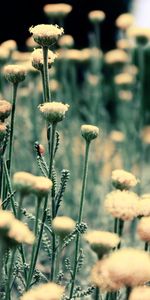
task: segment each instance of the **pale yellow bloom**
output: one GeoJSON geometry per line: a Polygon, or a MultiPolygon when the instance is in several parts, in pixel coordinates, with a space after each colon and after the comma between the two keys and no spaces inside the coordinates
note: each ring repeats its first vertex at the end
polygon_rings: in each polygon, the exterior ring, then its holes
{"type": "Polygon", "coordinates": [[[133,99],[133,93],[130,91],[124,90],[120,90],[118,93],[118,97],[121,101],[128,102],[132,101],[133,99]]]}
{"type": "Polygon", "coordinates": [[[137,194],[134,193],[129,191],[125,191],[115,190],[117,191],[113,191],[106,195],[106,197],[104,203],[105,210],[109,213],[114,217],[117,218],[119,218],[125,221],[127,220],[131,220],[137,216],[138,214],[138,209],[139,199],[137,195],[137,194]]]}
{"type": "Polygon", "coordinates": [[[24,66],[22,65],[8,65],[4,67],[3,71],[5,76],[7,80],[15,84],[20,82],[24,80],[26,75],[26,70],[24,66]]]}
{"type": "Polygon", "coordinates": [[[116,44],[118,46],[116,47],[123,50],[127,50],[133,47],[133,43],[130,43],[132,42],[128,39],[119,39],[116,44]]]}
{"type": "Polygon", "coordinates": [[[98,60],[102,58],[102,53],[100,49],[96,47],[91,47],[93,48],[83,48],[81,51],[81,61],[85,62],[84,61],[94,60],[98,60]]]}
{"type": "Polygon", "coordinates": [[[84,139],[85,137],[85,140],[89,142],[94,139],[98,137],[99,133],[99,128],[95,126],[91,125],[82,125],[81,128],[81,133],[83,137],[84,139]]]}
{"type": "Polygon", "coordinates": [[[13,220],[14,220],[14,216],[11,211],[8,211],[0,210],[0,231],[4,229],[9,229],[13,220]]]}
{"type": "Polygon", "coordinates": [[[36,42],[42,46],[44,46],[49,47],[53,42],[53,41],[58,39],[64,32],[63,28],[59,28],[59,26],[58,25],[54,25],[50,24],[51,25],[45,24],[41,24],[30,28],[29,30],[33,35],[33,37],[36,42]]]}
{"type": "Polygon", "coordinates": [[[88,17],[90,21],[94,23],[97,22],[102,22],[105,18],[106,16],[104,12],[100,10],[95,10],[90,12],[89,11],[88,17]]]}
{"type": "Polygon", "coordinates": [[[138,42],[136,43],[145,44],[150,40],[150,29],[148,28],[136,27],[132,27],[128,29],[127,33],[128,37],[133,38],[138,42]]]}
{"type": "Polygon", "coordinates": [[[9,57],[10,52],[9,51],[6,47],[0,46],[0,64],[4,64],[7,60],[9,57]]]}
{"type": "Polygon", "coordinates": [[[129,13],[123,13],[125,14],[121,14],[116,20],[116,24],[118,28],[119,26],[119,28],[124,30],[128,29],[132,24],[133,26],[133,24],[135,20],[134,21],[134,16],[129,13]]]}
{"type": "Polygon", "coordinates": [[[64,104],[60,102],[47,102],[45,103],[38,106],[38,107],[40,111],[44,117],[46,119],[51,123],[56,123],[62,121],[65,117],[65,115],[68,110],[69,106],[68,104],[64,104]]]}
{"type": "Polygon", "coordinates": [[[26,43],[26,45],[29,50],[33,50],[38,47],[39,47],[38,43],[35,42],[32,37],[28,37],[30,38],[27,38],[26,43]]]}
{"type": "Polygon", "coordinates": [[[61,237],[63,238],[70,233],[75,229],[75,225],[76,225],[75,221],[69,217],[65,216],[58,216],[54,218],[52,222],[52,226],[56,234],[57,234],[61,237]]]}
{"type": "Polygon", "coordinates": [[[124,51],[120,49],[114,49],[116,50],[112,50],[106,53],[105,56],[105,62],[108,64],[112,65],[118,63],[127,63],[129,61],[129,57],[127,53],[124,51]]]}
{"type": "Polygon", "coordinates": [[[136,249],[130,248],[124,248],[110,254],[108,257],[100,262],[98,262],[92,273],[94,273],[93,280],[93,282],[103,290],[118,290],[125,286],[132,287],[144,284],[150,280],[150,259],[149,254],[144,251],[136,249]]]}
{"type": "Polygon", "coordinates": [[[118,85],[132,85],[134,82],[134,78],[131,74],[127,73],[123,73],[116,75],[114,78],[114,82],[118,85]]]}
{"type": "Polygon", "coordinates": [[[17,191],[19,191],[24,194],[28,194],[28,193],[32,192],[32,191],[34,184],[35,179],[34,175],[30,174],[32,173],[24,172],[16,172],[13,177],[13,181],[14,187],[15,187],[17,191]]]}
{"type": "Polygon", "coordinates": [[[117,188],[122,190],[125,189],[127,190],[131,188],[136,186],[139,181],[133,174],[122,169],[117,169],[112,171],[112,175],[111,177],[113,185],[117,188]]]}
{"type": "Polygon", "coordinates": [[[14,219],[11,223],[10,229],[9,229],[8,233],[8,237],[13,241],[19,243],[25,243],[31,245],[34,243],[35,237],[34,235],[24,223],[16,219],[14,219]]]}
{"type": "MultiPolygon", "coordinates": [[[[42,49],[38,49],[40,48],[36,49],[32,52],[31,57],[32,66],[37,69],[39,70],[43,70],[43,63],[44,65],[43,57],[43,53],[42,49]]],[[[57,54],[50,50],[48,50],[48,67],[50,68],[52,64],[55,60],[57,58],[57,54]]]]}
{"type": "Polygon", "coordinates": [[[63,291],[64,293],[64,288],[61,286],[52,282],[48,282],[50,283],[42,284],[41,284],[35,288],[32,289],[25,293],[20,299],[21,300],[56,300],[60,300],[62,299],[63,291]]]}
{"type": "Polygon", "coordinates": [[[141,216],[150,216],[150,194],[143,194],[140,198],[138,209],[138,215],[141,216]]]}
{"type": "Polygon", "coordinates": [[[21,63],[21,64],[25,62],[29,62],[30,60],[31,55],[30,52],[22,52],[15,50],[17,51],[13,51],[11,58],[12,58],[13,62],[18,64],[21,63]]]}
{"type": "Polygon", "coordinates": [[[4,41],[1,45],[3,47],[4,47],[11,52],[17,49],[17,44],[15,40],[8,40],[4,41]]]}
{"type": "Polygon", "coordinates": [[[58,54],[58,59],[63,60],[71,60],[76,62],[80,62],[81,60],[81,51],[77,49],[60,49],[58,52],[59,56],[58,54]]]}
{"type": "Polygon", "coordinates": [[[112,140],[113,141],[117,143],[123,142],[125,138],[124,133],[120,131],[115,130],[111,131],[110,136],[110,137],[112,140]]]}
{"type": "Polygon", "coordinates": [[[91,230],[84,234],[84,238],[89,244],[92,250],[97,253],[98,257],[100,258],[105,254],[118,245],[120,241],[120,239],[118,235],[107,231],[93,230],[91,230]]]}
{"type": "Polygon", "coordinates": [[[129,295],[129,300],[149,300],[150,298],[150,287],[148,286],[143,286],[139,287],[135,287],[131,292],[130,297],[129,295]]]}
{"type": "Polygon", "coordinates": [[[64,3],[60,3],[56,4],[47,4],[44,6],[44,10],[45,14],[49,17],[64,17],[70,13],[72,9],[72,6],[68,4],[64,3]]]}
{"type": "Polygon", "coordinates": [[[74,46],[74,40],[72,36],[70,35],[63,35],[63,37],[62,35],[58,41],[58,45],[61,47],[63,47],[70,48],[74,46]]]}
{"type": "Polygon", "coordinates": [[[141,240],[148,242],[150,241],[150,216],[148,217],[143,217],[140,221],[138,225],[137,230],[139,236],[141,240]]]}
{"type": "Polygon", "coordinates": [[[144,144],[145,144],[149,145],[150,143],[150,126],[148,125],[146,126],[142,129],[141,136],[141,138],[144,144]]]}
{"type": "Polygon", "coordinates": [[[10,113],[11,113],[12,107],[11,103],[3,99],[1,99],[0,102],[0,120],[3,121],[7,118],[9,117],[10,113]]]}
{"type": "Polygon", "coordinates": [[[46,196],[49,192],[52,187],[52,181],[48,178],[41,176],[34,176],[34,182],[33,189],[33,193],[35,193],[40,196],[46,196]]]}

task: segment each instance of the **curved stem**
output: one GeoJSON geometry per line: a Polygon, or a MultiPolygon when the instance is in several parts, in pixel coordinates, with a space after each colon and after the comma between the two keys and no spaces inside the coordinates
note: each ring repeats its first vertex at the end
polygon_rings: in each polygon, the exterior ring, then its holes
{"type": "Polygon", "coordinates": [[[45,98],[45,102],[50,102],[51,100],[51,96],[49,86],[49,78],[48,63],[48,47],[43,47],[43,62],[44,60],[43,68],[44,82],[45,98]]]}
{"type": "Polygon", "coordinates": [[[11,171],[12,155],[13,142],[14,132],[14,128],[15,116],[16,106],[16,102],[17,90],[18,84],[13,84],[13,91],[12,108],[11,121],[11,125],[10,129],[11,129],[10,133],[10,137],[9,152],[9,160],[8,167],[9,175],[11,171]]]}
{"type": "MultiPolygon", "coordinates": [[[[82,219],[83,209],[85,194],[86,185],[87,177],[88,167],[88,163],[89,149],[90,143],[86,142],[85,155],[84,167],[83,174],[82,188],[81,193],[80,206],[78,219],[78,223],[81,223],[82,219]]],[[[74,258],[74,266],[73,271],[72,282],[71,286],[69,299],[72,299],[74,288],[76,276],[77,270],[78,255],[79,251],[80,238],[80,234],[78,232],[76,239],[75,255],[74,258]]]]}

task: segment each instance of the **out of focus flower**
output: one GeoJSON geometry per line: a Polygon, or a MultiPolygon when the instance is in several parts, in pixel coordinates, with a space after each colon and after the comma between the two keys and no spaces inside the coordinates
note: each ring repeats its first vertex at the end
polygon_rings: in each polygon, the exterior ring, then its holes
{"type": "Polygon", "coordinates": [[[72,48],[74,45],[74,40],[72,36],[70,35],[64,35],[60,37],[58,41],[58,45],[63,48],[72,48]]]}
{"type": "Polygon", "coordinates": [[[58,216],[54,218],[52,222],[52,226],[56,234],[62,238],[63,238],[74,230],[76,225],[75,221],[69,217],[65,216],[58,216]]]}
{"type": "Polygon", "coordinates": [[[128,62],[129,61],[129,57],[127,53],[124,51],[120,49],[114,49],[116,50],[112,50],[106,53],[104,59],[105,57],[105,62],[110,65],[119,64],[123,64],[128,62]]]}
{"type": "Polygon", "coordinates": [[[144,144],[150,145],[150,126],[145,126],[142,130],[141,134],[141,138],[144,144]]]}
{"type": "Polygon", "coordinates": [[[30,290],[23,295],[20,300],[30,300],[28,299],[37,300],[60,300],[62,299],[63,291],[64,293],[64,288],[57,284],[50,282],[49,283],[43,284],[40,285],[35,288],[30,290]]]}
{"type": "Polygon", "coordinates": [[[120,241],[120,239],[118,235],[107,231],[91,230],[84,234],[84,238],[89,244],[92,250],[98,255],[99,259],[100,259],[107,253],[118,245],[120,241]]]}
{"type": "Polygon", "coordinates": [[[8,81],[14,84],[17,84],[25,79],[26,74],[26,70],[24,66],[22,65],[8,65],[4,67],[3,71],[5,76],[8,81]]]}
{"type": "Polygon", "coordinates": [[[113,217],[118,218],[119,218],[125,221],[127,220],[131,220],[137,216],[138,215],[138,211],[139,199],[137,195],[137,194],[134,193],[129,191],[125,191],[115,190],[117,191],[113,191],[107,194],[104,202],[104,206],[107,212],[111,214],[113,217]]]}
{"type": "Polygon", "coordinates": [[[11,113],[12,107],[11,103],[7,101],[2,99],[1,101],[0,99],[0,121],[4,122],[5,119],[9,117],[10,113],[11,113]]]}
{"type": "Polygon", "coordinates": [[[113,184],[115,188],[122,190],[127,190],[131,188],[136,186],[139,181],[133,174],[124,170],[120,169],[115,169],[117,170],[112,171],[112,177],[111,175],[112,183],[113,184]]]}
{"type": "Polygon", "coordinates": [[[148,28],[147,28],[132,27],[128,29],[127,33],[128,37],[132,38],[136,40],[137,44],[142,45],[143,45],[147,44],[150,39],[150,29],[148,28]]]}
{"type": "Polygon", "coordinates": [[[125,30],[132,26],[135,20],[134,21],[134,16],[129,13],[123,13],[125,14],[121,14],[116,20],[116,26],[121,29],[124,30],[125,30]]]}
{"type": "Polygon", "coordinates": [[[139,204],[138,207],[138,215],[141,216],[150,216],[150,194],[143,194],[140,198],[139,204]]]}
{"type": "Polygon", "coordinates": [[[150,287],[148,286],[143,286],[139,287],[135,287],[131,292],[130,297],[129,295],[129,300],[149,300],[150,298],[150,287]]]}
{"type": "Polygon", "coordinates": [[[100,10],[95,10],[90,12],[89,12],[88,16],[89,20],[93,23],[101,22],[104,21],[105,17],[106,17],[104,12],[100,10]]]}
{"type": "Polygon", "coordinates": [[[111,130],[110,137],[111,138],[113,142],[120,143],[124,141],[125,137],[123,132],[115,130],[113,130],[112,132],[111,130]]]}
{"type": "Polygon", "coordinates": [[[58,3],[56,4],[46,4],[44,7],[44,13],[49,17],[65,17],[71,12],[72,8],[72,6],[68,4],[64,3],[58,3]]]}
{"type": "Polygon", "coordinates": [[[150,217],[143,217],[140,221],[137,228],[138,236],[139,234],[140,239],[146,242],[150,242],[150,217]]]}

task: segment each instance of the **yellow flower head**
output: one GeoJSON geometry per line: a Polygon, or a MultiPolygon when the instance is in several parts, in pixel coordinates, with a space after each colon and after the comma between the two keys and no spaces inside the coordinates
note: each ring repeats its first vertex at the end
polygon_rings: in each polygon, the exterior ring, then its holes
{"type": "Polygon", "coordinates": [[[59,26],[58,25],[54,25],[50,24],[51,25],[45,24],[41,24],[30,28],[29,30],[32,35],[33,35],[33,39],[39,44],[42,46],[44,46],[48,47],[61,36],[64,32],[63,28],[59,28],[59,26]]]}

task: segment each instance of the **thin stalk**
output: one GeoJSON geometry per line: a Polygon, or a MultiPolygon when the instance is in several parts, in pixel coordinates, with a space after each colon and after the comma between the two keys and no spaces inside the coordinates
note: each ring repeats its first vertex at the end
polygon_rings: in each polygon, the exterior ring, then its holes
{"type": "Polygon", "coordinates": [[[144,250],[147,251],[149,250],[149,242],[145,242],[144,250]]]}
{"type": "Polygon", "coordinates": [[[21,219],[21,213],[23,198],[24,198],[22,194],[20,193],[19,201],[18,206],[17,217],[20,221],[21,219]]]}
{"type": "Polygon", "coordinates": [[[114,233],[117,233],[118,231],[118,218],[115,218],[114,223],[114,233]]]}
{"type": "MultiPolygon", "coordinates": [[[[88,169],[88,165],[89,149],[90,143],[88,142],[86,142],[85,153],[85,157],[84,166],[83,175],[82,188],[81,193],[80,206],[78,219],[78,223],[81,223],[82,219],[83,209],[84,200],[85,196],[86,185],[88,169]]],[[[73,271],[72,282],[71,286],[69,299],[71,299],[73,295],[74,288],[76,276],[77,270],[78,255],[79,251],[80,235],[78,232],[76,239],[75,255],[74,258],[74,266],[73,271]]]]}
{"type": "Polygon", "coordinates": [[[2,188],[3,174],[3,158],[0,154],[0,198],[2,195],[1,194],[2,188]]]}
{"type": "Polygon", "coordinates": [[[14,215],[16,216],[16,212],[15,203],[14,205],[15,201],[14,196],[13,197],[13,192],[12,188],[9,174],[6,162],[7,161],[3,160],[3,166],[5,175],[8,188],[9,192],[12,196],[11,197],[11,203],[14,215]]]}
{"type": "Polygon", "coordinates": [[[12,277],[13,268],[15,255],[16,251],[16,247],[14,247],[12,254],[10,266],[8,276],[6,288],[5,300],[8,300],[10,297],[10,285],[12,277]]]}
{"type": "Polygon", "coordinates": [[[44,60],[43,69],[44,81],[45,97],[45,102],[50,102],[51,100],[51,96],[49,86],[49,77],[48,62],[48,47],[43,47],[43,62],[44,60]]]}
{"type": "Polygon", "coordinates": [[[42,69],[41,72],[42,83],[43,91],[43,103],[46,102],[46,98],[45,89],[45,85],[44,76],[44,72],[42,69]]]}
{"type": "MultiPolygon", "coordinates": [[[[37,247],[37,243],[35,242],[32,248],[31,260],[29,274],[28,276],[26,289],[27,291],[30,287],[30,285],[32,280],[33,272],[34,274],[35,260],[34,262],[36,247],[37,247]]],[[[34,235],[35,235],[37,241],[38,231],[38,222],[40,210],[41,199],[40,196],[37,200],[36,216],[35,221],[34,231],[34,235]]]]}
{"type": "Polygon", "coordinates": [[[99,288],[97,287],[96,286],[95,293],[95,300],[99,300],[100,292],[99,288]]]}
{"type": "Polygon", "coordinates": [[[59,274],[59,271],[61,267],[61,259],[62,249],[63,241],[61,237],[60,237],[59,241],[59,245],[57,250],[57,254],[56,267],[56,274],[59,274]]]}
{"type": "Polygon", "coordinates": [[[10,136],[9,151],[9,157],[8,155],[9,159],[8,167],[9,175],[11,171],[12,155],[13,144],[14,130],[15,114],[16,108],[16,102],[17,90],[18,84],[13,84],[13,89],[12,104],[12,110],[11,119],[10,136]]]}
{"type": "Polygon", "coordinates": [[[95,35],[96,39],[96,45],[99,49],[100,47],[100,24],[99,23],[95,23],[94,26],[95,35]]]}
{"type": "Polygon", "coordinates": [[[126,300],[128,300],[130,296],[131,291],[131,287],[126,287],[126,300]]]}

